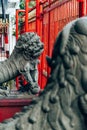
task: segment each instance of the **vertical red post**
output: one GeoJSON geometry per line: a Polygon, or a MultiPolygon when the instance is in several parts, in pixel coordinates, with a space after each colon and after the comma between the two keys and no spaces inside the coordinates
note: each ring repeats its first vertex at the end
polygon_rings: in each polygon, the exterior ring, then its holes
{"type": "Polygon", "coordinates": [[[16,10],[16,41],[18,38],[18,18],[19,10],[16,10]]]}
{"type": "Polygon", "coordinates": [[[28,23],[28,18],[29,6],[29,1],[31,0],[26,0],[25,3],[25,32],[28,32],[29,28],[28,23]]]}
{"type": "MultiPolygon", "coordinates": [[[[40,0],[36,0],[36,31],[39,36],[41,35],[40,32],[41,27],[40,14],[40,0]]],[[[39,75],[39,81],[38,82],[41,88],[42,88],[41,82],[42,80],[42,68],[43,70],[42,65],[40,61],[40,64],[38,65],[39,75]]],[[[40,60],[41,61],[41,57],[39,58],[40,60]]]]}
{"type": "Polygon", "coordinates": [[[79,2],[79,17],[85,16],[84,15],[84,0],[78,0],[79,2]]]}
{"type": "MultiPolygon", "coordinates": [[[[50,46],[50,36],[51,38],[50,33],[50,22],[51,24],[50,19],[50,11],[47,13],[49,13],[48,16],[48,54],[50,57],[50,48],[49,50],[50,46]]],[[[51,68],[47,67],[47,72],[49,76],[50,70],[50,69],[51,68]]],[[[51,1],[49,0],[49,7],[50,9],[50,5],[51,1]]]]}
{"type": "Polygon", "coordinates": [[[40,0],[36,0],[36,31],[39,36],[40,34],[40,0]]]}
{"type": "MultiPolygon", "coordinates": [[[[16,41],[18,38],[18,18],[19,10],[16,10],[16,41]]],[[[17,76],[16,79],[16,85],[17,91],[19,86],[19,81],[17,76]]]]}

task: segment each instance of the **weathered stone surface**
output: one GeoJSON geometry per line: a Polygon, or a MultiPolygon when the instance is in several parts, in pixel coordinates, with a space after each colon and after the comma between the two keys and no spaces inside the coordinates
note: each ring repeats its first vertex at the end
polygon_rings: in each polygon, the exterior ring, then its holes
{"type": "Polygon", "coordinates": [[[52,58],[46,58],[49,60],[49,64],[51,68],[51,72],[45,90],[40,95],[40,96],[35,99],[33,99],[32,103],[14,118],[13,116],[13,120],[7,122],[0,125],[1,130],[8,130],[7,126],[11,126],[8,128],[11,130],[86,130],[87,128],[87,76],[87,17],[83,17],[72,22],[65,26],[63,30],[59,33],[59,35],[56,40],[55,43],[52,55],[52,58]]]}

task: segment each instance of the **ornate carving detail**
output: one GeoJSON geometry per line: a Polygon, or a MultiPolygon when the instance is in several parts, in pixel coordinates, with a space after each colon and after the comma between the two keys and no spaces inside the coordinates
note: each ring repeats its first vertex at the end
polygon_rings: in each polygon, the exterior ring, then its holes
{"type": "Polygon", "coordinates": [[[25,33],[20,36],[13,51],[11,55],[8,59],[3,62],[0,63],[0,83],[3,83],[12,79],[21,74],[23,74],[26,79],[29,83],[29,84],[32,89],[31,91],[34,93],[37,93],[39,90],[40,89],[38,85],[38,71],[37,66],[38,62],[38,58],[42,52],[43,50],[43,44],[40,40],[39,36],[35,33],[31,32],[33,33],[25,33]]]}
{"type": "Polygon", "coordinates": [[[12,119],[8,120],[1,124],[0,125],[0,130],[6,130],[10,129],[15,130],[37,130],[86,130],[87,128],[87,86],[87,35],[87,17],[83,17],[72,22],[65,26],[63,30],[59,33],[59,35],[56,40],[55,43],[52,55],[52,58],[47,57],[49,64],[51,68],[51,72],[45,89],[40,95],[40,96],[35,99],[33,99],[32,104],[27,107],[24,108],[22,112],[15,115],[12,119]]]}

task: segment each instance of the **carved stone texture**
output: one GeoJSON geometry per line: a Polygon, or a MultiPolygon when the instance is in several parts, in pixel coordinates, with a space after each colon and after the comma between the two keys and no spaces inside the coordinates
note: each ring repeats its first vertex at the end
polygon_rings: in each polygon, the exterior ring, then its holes
{"type": "Polygon", "coordinates": [[[20,36],[12,53],[10,57],[6,60],[0,63],[0,84],[8,81],[12,79],[13,79],[21,74],[24,75],[25,79],[28,81],[30,86],[33,93],[37,93],[39,90],[40,89],[38,85],[38,71],[37,66],[38,62],[38,58],[41,54],[43,50],[43,44],[40,40],[39,36],[35,33],[31,32],[32,33],[25,33],[20,36]]]}
{"type": "Polygon", "coordinates": [[[52,58],[47,57],[48,62],[51,68],[51,72],[44,91],[40,94],[40,96],[33,100],[31,104],[23,109],[22,112],[18,113],[12,118],[0,124],[0,130],[87,130],[87,78],[87,17],[82,17],[66,25],[60,33],[55,42],[54,48],[53,49],[52,58]]]}

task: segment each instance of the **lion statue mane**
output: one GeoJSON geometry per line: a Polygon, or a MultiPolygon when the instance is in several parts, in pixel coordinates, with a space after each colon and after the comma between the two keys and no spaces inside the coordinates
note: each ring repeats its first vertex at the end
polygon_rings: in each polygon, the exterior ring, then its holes
{"type": "Polygon", "coordinates": [[[7,120],[0,124],[0,130],[10,130],[8,129],[15,130],[87,130],[87,78],[87,17],[83,17],[75,20],[66,25],[63,29],[59,34],[55,42],[52,55],[52,58],[47,57],[47,59],[48,63],[51,68],[51,72],[47,82],[47,84],[44,90],[40,95],[40,96],[34,99],[33,100],[29,106],[23,108],[23,109],[20,113],[16,113],[14,117],[8,120],[7,120]]]}

